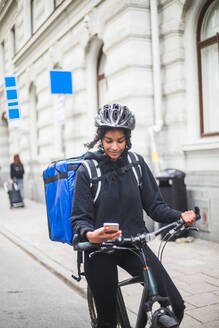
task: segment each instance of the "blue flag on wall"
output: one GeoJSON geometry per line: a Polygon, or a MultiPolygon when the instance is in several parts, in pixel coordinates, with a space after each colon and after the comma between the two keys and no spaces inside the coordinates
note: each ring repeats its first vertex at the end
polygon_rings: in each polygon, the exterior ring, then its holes
{"type": "Polygon", "coordinates": [[[51,71],[50,72],[50,79],[51,93],[54,94],[73,94],[72,74],[73,73],[69,71],[53,70],[51,71]]]}

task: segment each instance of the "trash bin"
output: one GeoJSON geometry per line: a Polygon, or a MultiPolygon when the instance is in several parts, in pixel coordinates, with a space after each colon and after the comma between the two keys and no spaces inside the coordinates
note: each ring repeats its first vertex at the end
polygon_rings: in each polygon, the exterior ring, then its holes
{"type": "MultiPolygon", "coordinates": [[[[187,199],[186,186],[184,181],[185,177],[185,173],[184,172],[177,169],[175,169],[167,168],[159,174],[156,178],[157,178],[159,187],[162,195],[166,203],[172,208],[181,211],[186,211],[187,209],[187,199]]],[[[183,234],[177,235],[175,239],[181,237],[186,237],[185,232],[183,234]]],[[[163,226],[162,224],[159,226],[163,226]]]]}

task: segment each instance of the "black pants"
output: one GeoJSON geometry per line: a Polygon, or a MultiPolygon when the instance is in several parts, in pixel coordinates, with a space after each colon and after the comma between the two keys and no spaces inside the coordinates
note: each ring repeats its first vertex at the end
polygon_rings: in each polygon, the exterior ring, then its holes
{"type": "MultiPolygon", "coordinates": [[[[126,270],[131,276],[141,275],[142,271],[142,264],[136,255],[127,250],[120,250],[122,251],[117,251],[111,254],[98,254],[90,258],[88,257],[89,253],[85,253],[85,261],[84,266],[86,278],[93,294],[97,310],[98,318],[98,328],[103,328],[107,327],[112,328],[116,328],[116,292],[118,277],[117,265],[126,270]]],[[[180,323],[182,320],[185,308],[183,299],[164,268],[152,251],[147,247],[147,261],[152,270],[158,285],[158,288],[160,296],[169,296],[175,314],[180,323]]]]}

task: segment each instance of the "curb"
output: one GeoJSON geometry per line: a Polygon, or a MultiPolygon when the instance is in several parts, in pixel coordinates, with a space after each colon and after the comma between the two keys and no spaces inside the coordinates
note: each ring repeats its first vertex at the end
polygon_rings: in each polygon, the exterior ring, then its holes
{"type": "Polygon", "coordinates": [[[4,237],[6,238],[35,260],[62,281],[77,292],[79,295],[86,299],[87,298],[85,289],[79,286],[78,283],[74,282],[73,278],[71,277],[72,273],[72,272],[67,269],[57,262],[35,247],[32,246],[28,243],[9,231],[4,226],[0,225],[0,234],[4,237]]]}

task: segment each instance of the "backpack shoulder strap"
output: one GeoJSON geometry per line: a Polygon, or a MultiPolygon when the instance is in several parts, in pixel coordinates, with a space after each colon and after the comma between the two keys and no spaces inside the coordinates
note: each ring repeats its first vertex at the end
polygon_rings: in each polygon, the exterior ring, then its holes
{"type": "MultiPolygon", "coordinates": [[[[92,159],[91,161],[92,161],[96,170],[96,174],[97,178],[100,178],[101,176],[101,171],[99,165],[98,167],[98,162],[96,160],[92,159]]],[[[98,180],[97,185],[96,191],[94,199],[94,203],[95,203],[99,195],[101,188],[101,180],[98,180]]]]}
{"type": "Polygon", "coordinates": [[[83,160],[81,163],[87,170],[90,180],[90,188],[92,188],[92,175],[90,165],[88,164],[88,160],[83,160]]]}
{"type": "Polygon", "coordinates": [[[132,163],[132,169],[138,185],[140,189],[141,187],[142,189],[142,171],[138,155],[134,152],[129,151],[128,154],[128,160],[131,165],[132,163]]]}
{"type": "Polygon", "coordinates": [[[101,171],[96,160],[92,159],[87,159],[89,160],[84,160],[82,163],[87,170],[89,175],[90,181],[90,188],[94,190],[95,189],[93,202],[95,203],[99,195],[101,188],[101,179],[97,179],[101,177],[101,171]],[[97,186],[93,183],[95,179],[96,177],[97,182],[97,186]]]}

